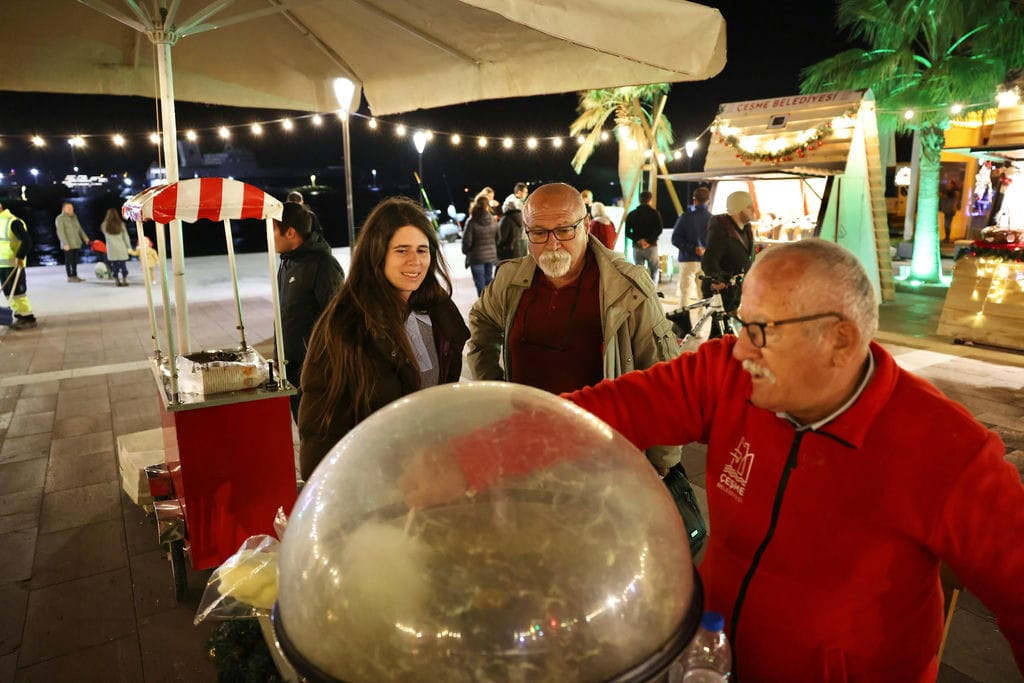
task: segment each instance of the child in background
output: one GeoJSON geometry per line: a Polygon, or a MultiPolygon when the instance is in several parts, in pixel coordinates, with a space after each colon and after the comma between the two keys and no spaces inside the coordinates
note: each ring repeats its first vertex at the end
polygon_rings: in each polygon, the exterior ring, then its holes
{"type": "MultiPolygon", "coordinates": [[[[156,284],[155,274],[155,270],[159,262],[159,255],[154,247],[150,238],[145,237],[147,242],[146,257],[146,263],[144,264],[148,278],[152,284],[156,284]]],[[[137,244],[135,249],[130,251],[129,254],[137,257],[142,261],[141,249],[141,245],[137,244]]]]}
{"type": "Polygon", "coordinates": [[[127,277],[127,268],[126,264],[131,250],[131,246],[125,226],[117,210],[110,207],[106,213],[101,228],[106,240],[107,252],[107,259],[110,265],[112,276],[118,286],[128,286],[127,277]]]}

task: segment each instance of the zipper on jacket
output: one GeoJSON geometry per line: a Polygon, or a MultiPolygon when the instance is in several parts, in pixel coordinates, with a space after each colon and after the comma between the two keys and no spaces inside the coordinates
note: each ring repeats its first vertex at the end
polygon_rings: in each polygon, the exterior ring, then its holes
{"type": "MultiPolygon", "coordinates": [[[[755,552],[745,576],[741,582],[732,613],[730,628],[733,653],[737,651],[736,645],[738,621],[746,593],[762,557],[774,535],[788,481],[792,470],[796,467],[799,448],[805,431],[797,431],[789,452],[783,472],[779,481],[772,509],[769,526],[761,543],[755,552]]],[[[734,670],[734,683],[738,679],[734,670]]]]}

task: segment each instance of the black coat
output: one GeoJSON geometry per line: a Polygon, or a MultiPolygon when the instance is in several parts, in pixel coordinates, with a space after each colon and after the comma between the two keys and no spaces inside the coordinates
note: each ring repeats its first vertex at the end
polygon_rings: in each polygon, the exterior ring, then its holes
{"type": "MultiPolygon", "coordinates": [[[[368,413],[357,412],[349,397],[344,395],[335,406],[330,429],[326,430],[311,417],[308,407],[313,402],[324,400],[327,389],[328,376],[324,369],[311,365],[305,368],[302,378],[303,395],[299,411],[298,425],[301,442],[300,449],[300,468],[303,479],[308,479],[315,468],[333,446],[361,421],[380,408],[419,389],[420,371],[410,362],[399,357],[393,343],[387,339],[377,339],[364,360],[372,369],[376,382],[373,388],[368,413]]],[[[439,384],[458,382],[462,371],[462,351],[469,338],[469,331],[458,309],[450,299],[446,298],[427,313],[430,317],[438,360],[439,384]]]]}
{"type": "MultiPolygon", "coordinates": [[[[748,271],[752,263],[754,255],[754,241],[752,228],[749,223],[740,228],[728,214],[713,215],[708,224],[707,241],[706,250],[701,260],[702,268],[706,278],[703,282],[703,296],[711,296],[710,284],[715,280],[723,281],[731,277],[748,271]]],[[[737,307],[739,303],[740,287],[736,286],[723,291],[723,301],[727,310],[737,307]]]]}
{"type": "Polygon", "coordinates": [[[523,256],[527,253],[522,211],[518,209],[508,209],[499,220],[497,246],[497,256],[499,260],[506,260],[523,256]]]}
{"type": "Polygon", "coordinates": [[[309,239],[297,248],[281,255],[281,262],[278,272],[278,282],[282,321],[282,333],[284,344],[284,355],[287,362],[286,376],[291,383],[298,387],[308,343],[313,327],[327,305],[340,287],[344,279],[343,270],[333,255],[327,242],[317,233],[312,233],[309,239]]]}

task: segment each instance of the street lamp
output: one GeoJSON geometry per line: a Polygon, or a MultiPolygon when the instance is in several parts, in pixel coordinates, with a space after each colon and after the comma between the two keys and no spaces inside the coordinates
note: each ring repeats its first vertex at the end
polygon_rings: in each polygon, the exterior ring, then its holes
{"type": "Polygon", "coordinates": [[[420,182],[422,183],[423,176],[422,165],[422,154],[425,148],[427,141],[427,134],[423,131],[416,131],[413,136],[414,145],[418,153],[419,161],[418,167],[420,182]]]}
{"type": "Polygon", "coordinates": [[[339,105],[343,131],[343,145],[347,212],[349,243],[350,249],[354,247],[355,237],[353,195],[351,177],[350,143],[349,130],[349,115],[352,109],[355,92],[355,83],[350,79],[345,77],[335,78],[333,85],[335,94],[339,105]]]}
{"type": "Polygon", "coordinates": [[[372,190],[376,191],[378,189],[377,186],[377,170],[375,169],[371,169],[371,171],[373,179],[372,186],[373,184],[372,190]]]}

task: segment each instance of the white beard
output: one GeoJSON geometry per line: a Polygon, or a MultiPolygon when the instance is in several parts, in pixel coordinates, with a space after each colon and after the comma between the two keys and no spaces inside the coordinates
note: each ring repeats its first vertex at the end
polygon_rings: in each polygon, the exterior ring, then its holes
{"type": "Polygon", "coordinates": [[[572,262],[572,258],[568,251],[562,250],[556,251],[544,251],[536,260],[538,265],[546,276],[550,278],[560,278],[566,275],[570,269],[572,262]]]}
{"type": "Polygon", "coordinates": [[[771,383],[776,383],[777,379],[773,372],[767,368],[761,366],[749,359],[747,359],[742,362],[743,369],[749,373],[753,378],[762,377],[771,383]]]}

